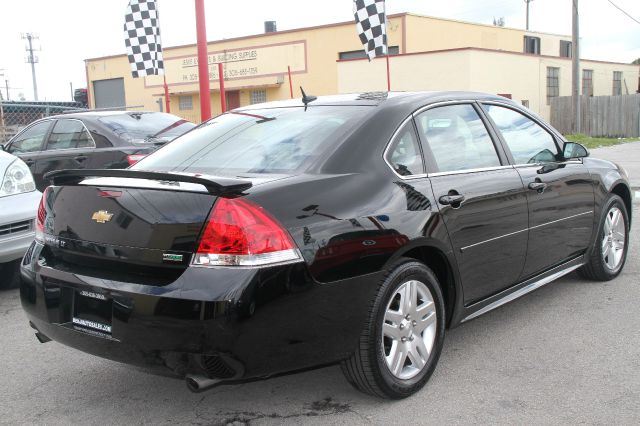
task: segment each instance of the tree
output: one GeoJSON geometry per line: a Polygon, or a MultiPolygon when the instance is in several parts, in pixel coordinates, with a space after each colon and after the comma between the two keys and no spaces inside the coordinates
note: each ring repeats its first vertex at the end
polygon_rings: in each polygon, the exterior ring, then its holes
{"type": "Polygon", "coordinates": [[[632,62],[633,65],[640,65],[640,58],[637,59],[632,62]]]}

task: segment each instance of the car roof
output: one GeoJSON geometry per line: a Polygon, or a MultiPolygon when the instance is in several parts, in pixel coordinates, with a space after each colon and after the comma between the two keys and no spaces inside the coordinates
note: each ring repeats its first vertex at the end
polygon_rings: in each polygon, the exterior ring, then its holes
{"type": "Polygon", "coordinates": [[[88,120],[98,119],[102,117],[106,117],[128,115],[133,115],[153,113],[156,114],[161,113],[157,111],[87,111],[85,112],[77,112],[65,114],[61,114],[49,117],[48,118],[52,118],[56,119],[63,118],[90,119],[88,120]]]}
{"type": "MultiPolygon", "coordinates": [[[[325,96],[318,96],[317,99],[308,103],[308,107],[317,106],[344,106],[351,105],[374,106],[390,106],[402,104],[414,104],[418,106],[445,101],[467,100],[498,101],[512,103],[509,99],[496,95],[478,92],[462,91],[424,91],[402,92],[397,91],[393,92],[367,92],[348,94],[325,96]]],[[[239,111],[262,109],[294,107],[301,107],[305,106],[301,98],[288,100],[268,102],[266,103],[244,106],[237,109],[239,111]]]]}

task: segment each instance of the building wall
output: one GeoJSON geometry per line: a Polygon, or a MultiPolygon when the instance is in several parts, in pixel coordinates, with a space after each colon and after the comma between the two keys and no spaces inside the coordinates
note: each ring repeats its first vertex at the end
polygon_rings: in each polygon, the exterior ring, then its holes
{"type": "MultiPolygon", "coordinates": [[[[540,37],[540,54],[544,56],[560,56],[560,41],[562,40],[570,42],[572,40],[571,36],[564,35],[560,35],[545,33],[538,33],[527,31],[524,35],[536,37],[540,37]]],[[[522,52],[524,45],[524,39],[520,51],[522,52]]]]}
{"type": "MultiPolygon", "coordinates": [[[[308,93],[319,95],[337,93],[337,61],[339,52],[358,50],[362,49],[353,22],[312,28],[301,31],[285,31],[208,43],[208,54],[218,54],[239,49],[246,50],[285,43],[306,41],[306,71],[293,72],[294,96],[300,96],[299,85],[308,93]]],[[[124,77],[127,104],[144,105],[145,109],[158,110],[157,98],[163,96],[162,77],[132,78],[126,55],[86,60],[89,95],[93,103],[93,92],[92,81],[110,78],[124,77]]],[[[241,104],[245,105],[249,103],[250,90],[258,88],[266,88],[268,101],[290,98],[290,93],[287,72],[287,62],[266,64],[266,67],[282,69],[278,76],[238,78],[225,80],[225,90],[240,90],[241,104]]],[[[168,83],[172,102],[171,112],[197,122],[200,118],[198,82],[187,84],[168,83]],[[192,111],[180,111],[177,107],[177,97],[182,94],[192,94],[194,98],[192,111]]],[[[403,32],[403,16],[391,16],[388,33],[390,46],[399,45],[402,52],[403,32]]],[[[165,64],[177,58],[196,56],[196,45],[190,45],[164,49],[165,64]]],[[[212,114],[221,113],[218,78],[215,78],[211,83],[212,114]]],[[[214,67],[217,76],[217,66],[212,66],[210,73],[214,67]]]]}
{"type": "Polygon", "coordinates": [[[407,53],[449,49],[465,47],[474,47],[518,52],[522,52],[524,31],[516,29],[437,18],[406,14],[407,40],[407,53]]]}
{"type": "MultiPolygon", "coordinates": [[[[392,91],[403,91],[459,90],[483,92],[495,94],[508,94],[517,102],[528,101],[530,109],[546,119],[550,117],[550,108],[547,104],[547,67],[559,67],[559,96],[570,96],[572,64],[570,59],[512,53],[479,49],[457,49],[447,51],[418,53],[390,57],[391,79],[392,91]]],[[[369,62],[360,60],[340,61],[338,65],[338,88],[340,93],[348,93],[364,91],[386,90],[386,66],[383,58],[369,62]]],[[[625,93],[625,80],[629,89],[629,93],[635,93],[640,75],[640,66],[582,60],[582,69],[594,69],[594,96],[612,95],[613,79],[613,71],[623,72],[623,93],[625,93]]]]}

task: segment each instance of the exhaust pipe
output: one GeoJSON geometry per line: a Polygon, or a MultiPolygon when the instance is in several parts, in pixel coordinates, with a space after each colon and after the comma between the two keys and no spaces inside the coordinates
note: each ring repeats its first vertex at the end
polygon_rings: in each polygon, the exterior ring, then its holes
{"type": "Polygon", "coordinates": [[[186,384],[189,390],[195,393],[203,392],[215,386],[222,381],[218,379],[211,379],[205,376],[199,375],[187,375],[185,378],[186,384]]]}

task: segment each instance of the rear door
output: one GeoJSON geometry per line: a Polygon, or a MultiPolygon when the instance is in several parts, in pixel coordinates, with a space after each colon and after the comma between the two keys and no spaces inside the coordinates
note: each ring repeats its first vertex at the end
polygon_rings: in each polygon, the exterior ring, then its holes
{"type": "Polygon", "coordinates": [[[497,103],[487,103],[482,106],[501,135],[515,168],[521,176],[526,189],[529,209],[529,234],[527,258],[521,279],[528,278],[580,254],[588,247],[591,238],[594,218],[594,192],[592,179],[588,170],[581,160],[564,161],[561,157],[560,143],[549,130],[535,119],[512,107],[497,103]]]}
{"type": "Polygon", "coordinates": [[[481,117],[479,107],[471,102],[430,107],[414,116],[427,160],[428,174],[441,215],[446,226],[453,246],[464,291],[464,303],[470,304],[497,293],[518,282],[525,260],[527,241],[527,209],[526,194],[518,172],[507,164],[507,159],[500,145],[495,143],[492,134],[481,117]]]}
{"type": "Polygon", "coordinates": [[[53,170],[74,169],[79,169],[97,166],[91,163],[95,148],[95,144],[91,136],[82,122],[82,121],[74,119],[57,119],[48,137],[43,154],[38,159],[35,167],[37,175],[41,176],[48,172],[53,170]]]}

